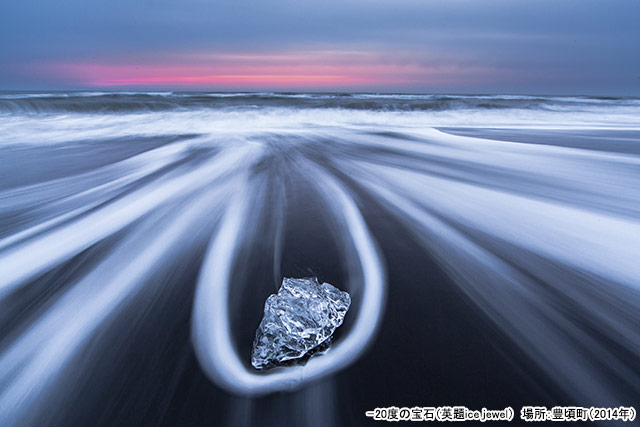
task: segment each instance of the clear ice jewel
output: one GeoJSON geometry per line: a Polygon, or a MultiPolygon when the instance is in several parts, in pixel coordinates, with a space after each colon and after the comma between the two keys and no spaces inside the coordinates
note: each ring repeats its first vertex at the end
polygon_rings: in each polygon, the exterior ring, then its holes
{"type": "Polygon", "coordinates": [[[270,295],[266,301],[263,318],[256,332],[253,348],[251,362],[254,368],[263,369],[304,360],[313,354],[327,348],[333,333],[342,323],[351,302],[351,295],[327,283],[320,284],[316,277],[311,278],[284,278],[278,293],[270,295]]]}

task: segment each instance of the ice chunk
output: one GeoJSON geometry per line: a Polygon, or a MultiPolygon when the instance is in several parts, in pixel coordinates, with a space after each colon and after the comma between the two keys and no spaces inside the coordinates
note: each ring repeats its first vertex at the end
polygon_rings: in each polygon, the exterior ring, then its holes
{"type": "Polygon", "coordinates": [[[263,318],[257,330],[253,346],[251,363],[255,369],[264,369],[303,360],[312,355],[327,348],[335,329],[341,325],[351,302],[350,295],[327,283],[320,284],[317,278],[284,278],[278,293],[270,295],[266,301],[263,318]]]}

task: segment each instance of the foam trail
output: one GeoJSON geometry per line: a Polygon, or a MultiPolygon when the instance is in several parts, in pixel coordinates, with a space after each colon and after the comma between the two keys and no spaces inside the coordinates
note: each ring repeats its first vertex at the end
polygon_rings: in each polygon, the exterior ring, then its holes
{"type": "Polygon", "coordinates": [[[151,272],[159,270],[179,246],[191,244],[185,238],[185,232],[196,223],[202,223],[203,218],[211,218],[211,209],[224,196],[219,192],[208,195],[187,207],[184,212],[176,215],[163,212],[160,219],[152,219],[125,240],[93,271],[77,283],[34,323],[0,358],[0,383],[2,387],[0,417],[0,425],[29,425],[33,416],[44,411],[53,411],[52,402],[56,399],[50,395],[63,374],[72,368],[77,370],[78,366],[72,367],[74,359],[93,335],[131,298],[150,286],[151,272]],[[107,281],[100,280],[112,271],[118,271],[107,281]],[[165,230],[160,235],[154,232],[159,226],[165,230]]]}
{"type": "Polygon", "coordinates": [[[312,358],[306,365],[273,371],[265,375],[256,374],[241,360],[234,348],[230,334],[228,303],[228,294],[231,288],[232,269],[242,236],[243,223],[249,220],[249,202],[252,192],[247,189],[239,194],[230,205],[220,228],[212,242],[205,260],[194,302],[192,329],[193,342],[201,364],[206,373],[218,384],[235,393],[248,394],[261,394],[296,388],[341,369],[354,361],[372,339],[381,317],[384,295],[384,270],[374,242],[355,203],[345,190],[336,180],[317,168],[305,169],[316,180],[319,189],[345,233],[346,239],[353,248],[352,256],[357,257],[360,270],[357,277],[351,278],[362,286],[363,298],[356,322],[346,337],[321,358],[312,358]]]}
{"type": "MultiPolygon", "coordinates": [[[[284,190],[278,191],[278,197],[276,198],[275,205],[280,207],[276,214],[276,221],[274,233],[274,257],[273,261],[274,283],[274,288],[277,292],[279,288],[282,276],[280,267],[282,262],[283,250],[283,242],[286,226],[285,217],[283,213],[286,209],[287,200],[284,190]]],[[[281,179],[277,184],[278,187],[285,189],[285,182],[281,179]]]]}
{"type": "Polygon", "coordinates": [[[127,187],[161,170],[182,157],[182,148],[170,146],[153,150],[111,165],[81,175],[50,181],[45,184],[37,184],[8,191],[0,194],[5,202],[1,211],[8,212],[29,209],[32,221],[38,221],[35,225],[15,233],[10,236],[0,240],[0,250],[64,222],[92,209],[125,192],[127,187]],[[34,209],[30,206],[36,203],[42,207],[34,209]]]}
{"type": "MultiPolygon", "coordinates": [[[[578,152],[572,149],[557,149],[556,162],[546,159],[545,150],[530,152],[530,146],[509,145],[472,138],[462,140],[445,135],[435,141],[444,145],[422,149],[431,156],[438,151],[437,168],[428,167],[434,157],[426,157],[418,169],[384,161],[342,160],[336,162],[342,170],[369,191],[404,223],[446,270],[471,300],[569,394],[584,402],[619,404],[629,398],[616,384],[619,380],[637,390],[640,381],[632,361],[640,355],[640,334],[636,326],[640,296],[638,291],[640,223],[632,213],[638,208],[637,169],[623,167],[637,162],[638,158],[578,152]],[[509,182],[487,181],[484,163],[500,169],[498,177],[509,174],[509,182]],[[474,145],[467,151],[444,157],[451,139],[457,144],[464,142],[474,145]],[[590,185],[589,189],[565,198],[561,185],[567,185],[567,181],[578,189],[578,183],[590,185]],[[464,165],[464,177],[454,170],[446,175],[442,166],[447,159],[452,165],[464,165]],[[569,171],[582,177],[572,183],[572,176],[555,186],[553,180],[569,171]],[[635,355],[629,359],[613,352],[611,341],[635,355]],[[511,151],[508,163],[496,163],[505,150],[511,151]],[[543,183],[547,192],[535,193],[536,180],[543,183]],[[615,186],[620,194],[609,194],[609,186],[615,186]],[[477,146],[483,146],[483,152],[473,154],[477,146]],[[588,170],[595,163],[597,173],[588,170]],[[593,329],[599,330],[601,335],[593,335],[593,329]],[[602,172],[610,181],[602,180],[602,172]],[[475,179],[482,172],[483,180],[475,179]]],[[[411,142],[395,146],[397,150],[421,148],[411,142]]]]}
{"type": "Polygon", "coordinates": [[[103,238],[127,226],[150,210],[154,209],[170,199],[186,191],[196,189],[227,173],[237,166],[239,160],[248,154],[248,149],[244,148],[221,155],[208,165],[182,175],[162,184],[154,183],[148,188],[135,192],[120,199],[93,214],[60,228],[53,230],[35,241],[26,243],[8,251],[0,259],[0,271],[7,272],[0,281],[0,298],[12,291],[23,283],[57,262],[65,260],[103,238]]]}

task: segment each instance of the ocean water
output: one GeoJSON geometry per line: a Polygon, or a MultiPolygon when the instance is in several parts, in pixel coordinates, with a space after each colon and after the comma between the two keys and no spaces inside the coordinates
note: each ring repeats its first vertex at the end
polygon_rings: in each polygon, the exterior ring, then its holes
{"type": "Polygon", "coordinates": [[[640,99],[583,97],[260,93],[98,92],[0,93],[0,426],[184,426],[195,425],[268,426],[367,425],[366,411],[389,406],[466,406],[471,409],[514,407],[517,416],[522,405],[633,406],[640,397],[640,99]],[[276,291],[283,277],[316,277],[351,293],[353,304],[329,351],[304,365],[257,372],[250,367],[251,345],[266,297],[276,291]]]}

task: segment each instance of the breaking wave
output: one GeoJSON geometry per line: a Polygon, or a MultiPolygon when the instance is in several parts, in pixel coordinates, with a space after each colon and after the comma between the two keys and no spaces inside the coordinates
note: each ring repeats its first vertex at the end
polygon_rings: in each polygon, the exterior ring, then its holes
{"type": "Polygon", "coordinates": [[[632,112],[640,108],[640,98],[574,97],[559,97],[499,95],[431,95],[322,93],[309,94],[291,93],[214,93],[180,92],[53,92],[49,93],[0,93],[0,113],[60,113],[64,112],[81,113],[119,113],[132,112],[213,110],[235,109],[244,110],[271,108],[332,109],[407,112],[465,110],[556,110],[583,112],[608,109],[620,112],[632,112]]]}

